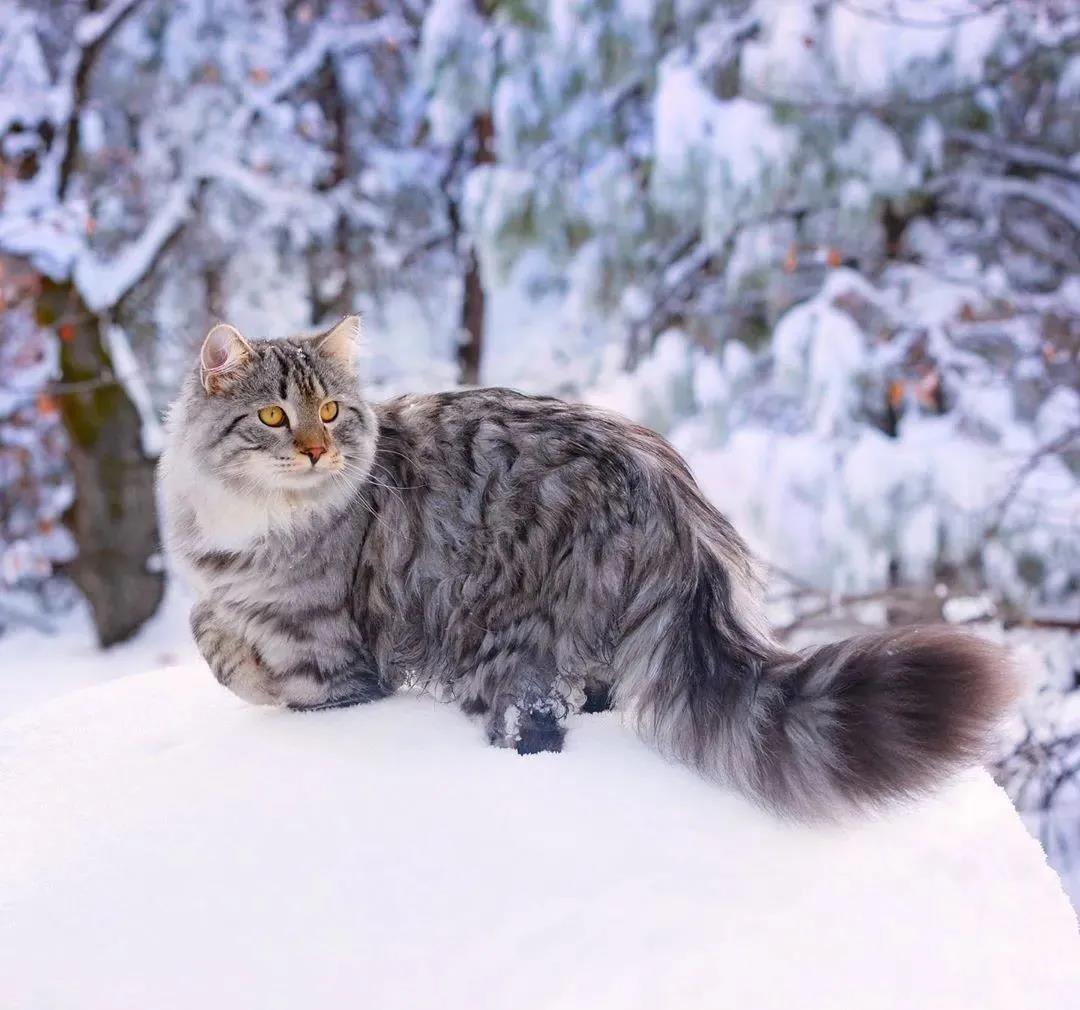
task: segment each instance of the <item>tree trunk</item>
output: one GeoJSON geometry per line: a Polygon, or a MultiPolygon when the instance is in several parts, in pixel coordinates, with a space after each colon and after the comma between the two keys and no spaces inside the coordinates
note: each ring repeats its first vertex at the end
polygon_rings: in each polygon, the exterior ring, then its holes
{"type": "Polygon", "coordinates": [[[462,384],[475,385],[479,383],[480,367],[483,348],[485,305],[485,294],[475,248],[468,251],[464,283],[461,322],[461,337],[457,350],[459,380],[462,384]]]}
{"type": "Polygon", "coordinates": [[[38,305],[39,323],[57,328],[61,342],[61,384],[60,408],[69,443],[69,461],[75,484],[75,500],[65,517],[77,543],[78,555],[68,571],[89,602],[100,645],[108,646],[129,638],[157,609],[164,594],[164,573],[154,562],[160,549],[155,510],[154,463],[143,452],[141,437],[142,421],[123,385],[117,379],[103,338],[101,321],[90,312],[71,283],[44,282],[38,305]]]}
{"type": "MultiPolygon", "coordinates": [[[[479,383],[484,340],[486,297],[479,261],[475,247],[471,245],[467,252],[464,275],[460,333],[457,355],[459,370],[459,381],[464,384],[475,385],[479,383]]],[[[494,147],[494,120],[489,110],[476,115],[473,124],[473,138],[475,149],[473,160],[474,165],[492,164],[495,160],[494,147]]],[[[460,221],[456,221],[456,231],[460,232],[460,221]]]]}

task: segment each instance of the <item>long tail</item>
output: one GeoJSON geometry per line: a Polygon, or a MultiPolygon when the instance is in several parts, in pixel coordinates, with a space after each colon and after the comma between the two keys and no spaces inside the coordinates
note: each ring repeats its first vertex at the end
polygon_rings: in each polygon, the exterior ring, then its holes
{"type": "Polygon", "coordinates": [[[873,806],[893,796],[917,794],[956,769],[983,757],[993,727],[1015,695],[1015,680],[1003,649],[944,625],[902,629],[866,635],[798,654],[783,652],[746,630],[732,604],[731,575],[717,558],[702,562],[692,590],[679,603],[650,666],[654,671],[635,702],[643,730],[667,751],[778,811],[807,819],[828,816],[853,808],[873,806]]]}

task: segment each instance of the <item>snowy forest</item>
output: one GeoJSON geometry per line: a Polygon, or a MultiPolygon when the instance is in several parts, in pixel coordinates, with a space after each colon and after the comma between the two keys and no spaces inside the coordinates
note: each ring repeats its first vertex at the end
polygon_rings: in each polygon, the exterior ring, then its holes
{"type": "Polygon", "coordinates": [[[160,552],[153,483],[161,417],[209,326],[223,319],[260,338],[318,330],[355,311],[364,317],[366,377],[373,396],[481,383],[586,400],[621,411],[667,435],[767,565],[776,632],[797,646],[883,624],[949,620],[1016,647],[1029,687],[994,771],[1080,905],[1080,4],[1068,0],[0,0],[0,679],[50,676],[41,663],[18,665],[27,643],[91,629],[101,649],[140,638],[173,588],[160,552]]]}

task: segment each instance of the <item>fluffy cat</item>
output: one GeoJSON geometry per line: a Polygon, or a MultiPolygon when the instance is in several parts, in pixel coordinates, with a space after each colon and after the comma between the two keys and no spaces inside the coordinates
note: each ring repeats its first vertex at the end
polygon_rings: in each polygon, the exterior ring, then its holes
{"type": "Polygon", "coordinates": [[[169,417],[159,487],[168,547],[199,593],[190,621],[199,647],[218,680],[248,701],[310,710],[374,701],[405,685],[422,684],[483,720],[489,742],[525,753],[560,750],[568,713],[611,705],[626,712],[658,747],[780,812],[810,818],[920,790],[981,753],[989,730],[1010,699],[1013,681],[1001,651],[947,627],[884,631],[796,655],[775,643],[765,630],[753,562],[734,528],[701,494],[681,457],[659,435],[604,410],[498,389],[478,389],[372,403],[365,400],[353,362],[360,321],[351,317],[319,337],[249,343],[233,327],[215,326],[169,417]]]}

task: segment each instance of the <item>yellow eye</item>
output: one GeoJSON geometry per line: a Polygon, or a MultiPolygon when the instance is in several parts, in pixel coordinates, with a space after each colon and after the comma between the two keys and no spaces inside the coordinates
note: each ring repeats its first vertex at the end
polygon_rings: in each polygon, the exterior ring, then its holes
{"type": "Polygon", "coordinates": [[[325,422],[329,422],[333,420],[337,417],[339,409],[336,401],[327,401],[320,409],[320,417],[325,422]]]}
{"type": "Polygon", "coordinates": [[[279,427],[286,423],[286,416],[281,407],[274,405],[259,409],[258,414],[260,421],[270,427],[279,427]]]}

